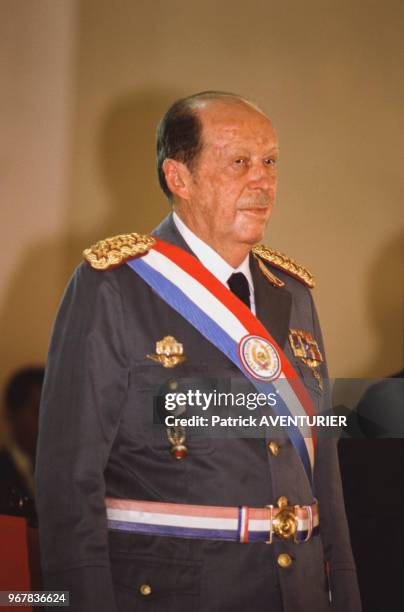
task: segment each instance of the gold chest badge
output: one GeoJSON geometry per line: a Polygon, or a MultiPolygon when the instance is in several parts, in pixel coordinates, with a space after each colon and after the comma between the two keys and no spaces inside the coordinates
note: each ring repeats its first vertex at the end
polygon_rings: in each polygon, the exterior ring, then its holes
{"type": "Polygon", "coordinates": [[[156,354],[147,354],[146,357],[161,364],[163,367],[172,368],[179,364],[184,362],[187,359],[183,353],[183,345],[172,336],[166,336],[161,340],[156,342],[156,354]]]}
{"type": "Polygon", "coordinates": [[[320,389],[323,390],[323,384],[321,376],[317,369],[323,361],[323,357],[316,342],[311,333],[304,330],[296,329],[289,329],[289,341],[294,355],[310,368],[318,383],[320,389]]]}

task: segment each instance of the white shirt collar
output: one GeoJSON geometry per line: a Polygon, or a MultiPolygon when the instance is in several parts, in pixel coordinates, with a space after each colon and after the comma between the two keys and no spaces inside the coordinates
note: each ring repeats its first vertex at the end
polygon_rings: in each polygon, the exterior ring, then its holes
{"type": "Polygon", "coordinates": [[[203,241],[195,234],[188,227],[174,211],[173,213],[173,220],[178,230],[185,241],[196,256],[207,269],[220,281],[228,287],[227,281],[231,274],[238,272],[242,272],[247,279],[249,285],[250,293],[251,309],[255,314],[254,287],[249,262],[249,254],[237,268],[234,268],[223,259],[216,251],[203,241]]]}

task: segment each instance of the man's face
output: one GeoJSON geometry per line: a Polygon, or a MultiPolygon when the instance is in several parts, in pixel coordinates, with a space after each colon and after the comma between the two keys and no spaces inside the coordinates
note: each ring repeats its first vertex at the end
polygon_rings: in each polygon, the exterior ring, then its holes
{"type": "Polygon", "coordinates": [[[195,163],[189,185],[188,214],[191,218],[185,219],[193,230],[220,252],[220,246],[224,243],[231,246],[242,243],[250,246],[261,240],[274,203],[276,190],[276,164],[278,153],[278,141],[270,120],[263,114],[251,107],[244,104],[234,104],[215,102],[197,111],[201,119],[203,127],[202,135],[203,148],[195,163]]]}

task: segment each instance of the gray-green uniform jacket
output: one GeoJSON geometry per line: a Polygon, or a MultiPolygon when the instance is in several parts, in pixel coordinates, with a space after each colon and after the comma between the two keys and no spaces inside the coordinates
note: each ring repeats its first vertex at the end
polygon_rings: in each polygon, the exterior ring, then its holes
{"type": "MultiPolygon", "coordinates": [[[[195,379],[225,381],[241,379],[242,374],[227,358],[166,303],[127,265],[100,272],[83,262],[74,273],[58,313],[51,342],[41,409],[37,475],[37,498],[43,571],[46,589],[70,590],[70,610],[88,612],[145,611],[162,612],[282,612],[360,612],[360,603],[341,490],[335,439],[320,438],[317,444],[314,486],[320,514],[320,534],[301,544],[276,540],[273,544],[227,542],[132,534],[107,530],[104,497],[205,505],[265,507],[285,495],[291,504],[311,504],[314,498],[293,445],[284,438],[276,455],[270,452],[271,433],[269,428],[264,439],[197,436],[187,432],[188,455],[179,461],[172,457],[165,429],[152,425],[153,404],[158,393],[171,380],[195,379]],[[182,343],[187,360],[171,370],[146,357],[155,351],[155,343],[169,334],[182,343]],[[290,567],[279,567],[277,557],[286,552],[293,559],[290,567]],[[325,573],[326,561],[330,568],[330,580],[325,573]],[[331,585],[332,605],[328,602],[331,585]]],[[[271,285],[251,257],[257,315],[299,372],[318,410],[324,397],[310,369],[293,355],[287,338],[290,327],[312,333],[323,353],[320,329],[310,292],[302,282],[281,271],[272,269],[285,284],[284,288],[271,285]]],[[[153,234],[189,251],[170,215],[153,234]]],[[[325,362],[320,373],[326,378],[325,362]]]]}

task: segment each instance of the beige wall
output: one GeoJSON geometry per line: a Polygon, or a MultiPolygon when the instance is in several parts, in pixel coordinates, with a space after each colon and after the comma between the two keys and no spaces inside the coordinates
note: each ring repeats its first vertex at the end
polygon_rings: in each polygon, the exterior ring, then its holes
{"type": "Polygon", "coordinates": [[[5,178],[3,197],[6,227],[2,284],[0,288],[3,374],[20,363],[43,359],[50,325],[61,288],[84,247],[92,241],[113,233],[150,230],[168,210],[154,176],[154,125],[165,108],[176,97],[199,90],[216,88],[237,91],[258,101],[272,115],[281,140],[280,188],[277,206],[267,234],[267,242],[306,264],[315,272],[318,284],[314,294],[320,310],[332,376],[378,376],[401,368],[403,361],[403,218],[400,194],[402,168],[399,134],[402,123],[402,22],[404,10],[401,2],[299,0],[278,2],[251,0],[150,2],[145,0],[80,0],[76,14],[74,2],[8,2],[4,44],[7,52],[5,113],[0,116],[5,178]]]}
{"type": "Polygon", "coordinates": [[[65,254],[60,240],[66,228],[71,182],[71,143],[72,133],[75,3],[70,0],[41,0],[37,2],[30,0],[3,0],[0,4],[0,193],[1,254],[0,293],[0,386],[14,369],[23,365],[44,362],[50,328],[65,280],[63,270],[65,254]]]}

